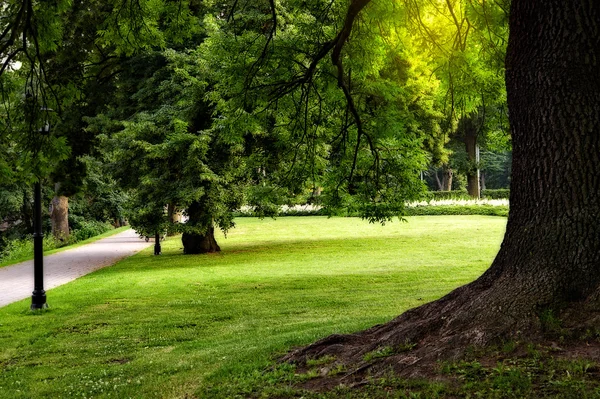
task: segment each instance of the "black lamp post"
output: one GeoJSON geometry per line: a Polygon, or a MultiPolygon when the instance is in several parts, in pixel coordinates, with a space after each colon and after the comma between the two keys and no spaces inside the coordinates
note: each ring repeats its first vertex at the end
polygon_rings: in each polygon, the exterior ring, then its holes
{"type": "MultiPolygon", "coordinates": [[[[46,293],[44,289],[43,252],[43,239],[41,203],[41,179],[38,175],[38,179],[34,186],[34,231],[33,235],[34,247],[34,289],[32,293],[32,297],[31,310],[43,309],[48,307],[46,300],[46,293]]],[[[50,125],[46,122],[44,126],[38,130],[41,135],[48,135],[50,132],[50,125]]],[[[42,111],[50,112],[52,109],[42,108],[42,111]]]]}
{"type": "Polygon", "coordinates": [[[34,187],[34,232],[33,236],[34,244],[34,289],[32,293],[32,298],[31,309],[34,310],[47,308],[46,297],[43,280],[43,238],[41,210],[41,184],[39,178],[34,187]]]}
{"type": "Polygon", "coordinates": [[[154,255],[161,255],[160,233],[156,231],[155,236],[154,255]]]}

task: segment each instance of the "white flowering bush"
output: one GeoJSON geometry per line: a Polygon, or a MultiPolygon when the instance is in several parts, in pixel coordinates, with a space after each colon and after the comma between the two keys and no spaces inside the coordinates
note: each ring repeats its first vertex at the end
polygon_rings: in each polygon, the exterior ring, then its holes
{"type": "MultiPolygon", "coordinates": [[[[430,215],[475,215],[508,216],[509,202],[507,199],[451,199],[435,200],[431,200],[412,202],[406,204],[405,212],[407,216],[430,215]]],[[[284,205],[279,208],[279,216],[299,216],[326,215],[324,210],[320,205],[307,204],[290,206],[284,205]]],[[[236,216],[255,216],[253,208],[248,206],[243,206],[236,214],[236,216]]]]}
{"type": "Polygon", "coordinates": [[[501,206],[509,206],[509,199],[445,199],[443,200],[432,200],[415,202],[407,203],[407,207],[428,206],[474,206],[478,205],[501,206]]]}

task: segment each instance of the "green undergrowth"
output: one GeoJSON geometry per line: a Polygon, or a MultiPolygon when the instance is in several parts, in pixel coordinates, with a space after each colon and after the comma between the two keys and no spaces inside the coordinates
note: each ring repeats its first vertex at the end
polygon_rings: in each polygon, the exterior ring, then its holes
{"type": "MultiPolygon", "coordinates": [[[[471,198],[466,190],[454,190],[450,191],[430,191],[424,194],[425,199],[441,200],[452,199],[465,199],[467,200],[471,198]]],[[[510,189],[483,189],[480,194],[482,199],[508,199],[510,195],[510,189]]]]}
{"type": "MultiPolygon", "coordinates": [[[[414,206],[407,206],[404,211],[405,216],[452,216],[471,215],[494,216],[500,216],[504,217],[508,216],[509,205],[495,205],[476,203],[477,201],[473,200],[473,205],[466,204],[454,205],[438,204],[432,203],[414,206]]],[[[328,210],[316,207],[307,209],[300,207],[282,210],[279,216],[328,216],[328,210]]],[[[250,210],[238,211],[235,213],[236,217],[255,217],[254,213],[250,210]]],[[[344,211],[335,216],[348,217],[359,217],[357,212],[349,213],[344,211]]]]}
{"type": "Polygon", "coordinates": [[[48,291],[49,310],[32,313],[26,300],[0,308],[0,398],[142,398],[279,397],[264,390],[297,389],[280,383],[296,376],[287,366],[273,367],[276,359],[294,347],[308,344],[333,333],[351,333],[387,321],[408,309],[438,298],[458,286],[473,280],[485,270],[498,250],[506,222],[504,218],[476,216],[409,217],[407,223],[370,224],[357,218],[281,217],[276,220],[241,218],[225,239],[221,234],[217,238],[223,252],[209,255],[182,255],[180,238],[172,237],[163,242],[163,255],[154,256],[150,248],[109,267],[48,291]]]}
{"type": "Polygon", "coordinates": [[[405,211],[407,216],[424,216],[447,215],[475,215],[498,216],[508,216],[509,209],[508,205],[489,205],[482,204],[478,205],[446,205],[424,206],[407,207],[405,211]]]}
{"type": "MultiPolygon", "coordinates": [[[[51,235],[46,235],[43,240],[44,254],[47,255],[84,245],[129,229],[130,227],[127,226],[114,229],[108,224],[99,224],[93,228],[75,230],[67,241],[61,241],[56,239],[51,235]]],[[[0,253],[0,267],[2,267],[21,262],[33,259],[33,238],[30,237],[25,239],[11,241],[0,253]]]]}

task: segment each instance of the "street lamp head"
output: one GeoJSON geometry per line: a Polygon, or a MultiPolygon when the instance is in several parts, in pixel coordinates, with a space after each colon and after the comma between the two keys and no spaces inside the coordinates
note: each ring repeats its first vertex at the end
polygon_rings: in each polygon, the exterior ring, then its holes
{"type": "MultiPolygon", "coordinates": [[[[47,119],[45,123],[39,130],[40,134],[44,135],[46,136],[50,134],[50,128],[51,128],[50,124],[47,119]]],[[[41,112],[45,112],[46,114],[50,112],[54,112],[54,110],[50,108],[45,107],[41,107],[40,110],[41,112]]]]}
{"type": "Polygon", "coordinates": [[[50,124],[47,122],[37,131],[41,132],[39,133],[46,136],[50,134],[50,124]]]}

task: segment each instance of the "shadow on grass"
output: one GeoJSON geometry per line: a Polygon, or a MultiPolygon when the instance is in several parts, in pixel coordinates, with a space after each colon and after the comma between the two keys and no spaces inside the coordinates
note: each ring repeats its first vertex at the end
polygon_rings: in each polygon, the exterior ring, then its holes
{"type": "MultiPolygon", "coordinates": [[[[309,262],[315,262],[319,256],[347,256],[352,253],[359,254],[366,252],[376,252],[387,253],[398,252],[404,248],[412,246],[418,248],[422,246],[422,240],[418,238],[382,237],[359,238],[308,239],[271,243],[261,243],[237,245],[230,247],[224,245],[221,252],[217,253],[187,255],[182,253],[182,248],[176,249],[167,243],[163,245],[163,255],[156,256],[151,253],[152,249],[148,249],[132,257],[123,260],[113,267],[102,269],[104,273],[118,272],[124,269],[130,270],[151,271],[157,269],[177,269],[194,268],[208,266],[213,267],[230,267],[239,265],[239,261],[245,258],[262,262],[275,262],[287,259],[298,261],[298,257],[310,258],[309,262]],[[394,240],[394,246],[389,245],[390,238],[394,240]]],[[[439,251],[443,251],[443,247],[439,247],[439,251]]]]}

